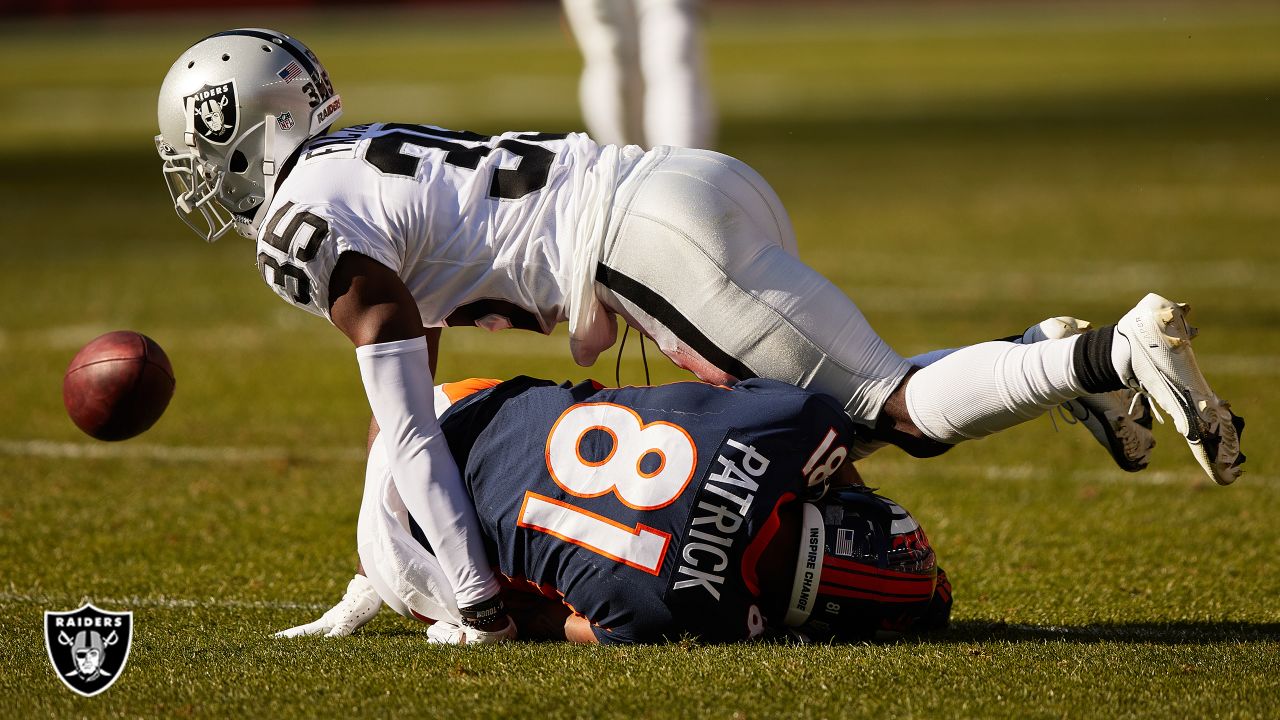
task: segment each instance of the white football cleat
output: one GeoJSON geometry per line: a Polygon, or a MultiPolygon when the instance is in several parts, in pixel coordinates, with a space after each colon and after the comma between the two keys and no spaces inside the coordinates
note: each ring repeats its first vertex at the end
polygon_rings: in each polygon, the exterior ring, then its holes
{"type": "MultiPolygon", "coordinates": [[[[1118,466],[1128,472],[1136,472],[1147,468],[1155,441],[1152,431],[1152,415],[1145,397],[1130,389],[1085,395],[1059,405],[1059,412],[1067,423],[1082,423],[1103,447],[1107,449],[1118,466]]],[[[1033,342],[1040,339],[1062,339],[1080,334],[1091,328],[1090,322],[1066,316],[1050,318],[1031,328],[1023,335],[1023,342],[1033,342]],[[1037,337],[1036,329],[1043,337],[1037,337]]]]}
{"type": "Polygon", "coordinates": [[[275,633],[273,637],[280,638],[290,638],[306,636],[343,637],[349,635],[370,621],[381,608],[382,602],[368,578],[362,575],[356,575],[349,583],[343,598],[320,618],[312,622],[275,633]]]}
{"type": "MultiPolygon", "coordinates": [[[[1131,350],[1132,378],[1125,378],[1131,388],[1144,394],[1173,418],[1176,427],[1187,441],[1195,458],[1213,480],[1220,485],[1232,484],[1240,475],[1245,458],[1240,449],[1240,436],[1245,422],[1232,413],[1229,405],[1213,392],[1200,370],[1190,343],[1197,331],[1185,322],[1190,307],[1184,303],[1176,303],[1153,293],[1148,295],[1117,323],[1117,333],[1128,340],[1131,350]]],[[[1157,412],[1156,420],[1164,421],[1157,412]]]]}

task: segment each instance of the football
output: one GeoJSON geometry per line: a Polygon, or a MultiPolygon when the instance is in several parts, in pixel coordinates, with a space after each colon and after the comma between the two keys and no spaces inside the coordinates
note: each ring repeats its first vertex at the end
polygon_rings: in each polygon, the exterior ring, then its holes
{"type": "Polygon", "coordinates": [[[132,331],[116,331],[99,336],[83,347],[72,360],[64,376],[63,399],[68,414],[77,427],[97,440],[114,441],[131,438],[149,429],[165,411],[174,392],[175,380],[170,360],[158,344],[148,336],[132,331]]]}

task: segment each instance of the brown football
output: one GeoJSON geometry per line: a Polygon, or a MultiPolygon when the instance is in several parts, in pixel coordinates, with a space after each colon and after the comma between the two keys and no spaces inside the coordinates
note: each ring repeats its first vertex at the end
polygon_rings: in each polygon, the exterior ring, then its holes
{"type": "Polygon", "coordinates": [[[63,380],[63,399],[68,414],[77,427],[94,438],[111,441],[129,439],[149,429],[165,411],[174,392],[175,380],[170,361],[158,344],[149,337],[133,331],[115,331],[100,336],[83,347],[71,361],[63,380]]]}

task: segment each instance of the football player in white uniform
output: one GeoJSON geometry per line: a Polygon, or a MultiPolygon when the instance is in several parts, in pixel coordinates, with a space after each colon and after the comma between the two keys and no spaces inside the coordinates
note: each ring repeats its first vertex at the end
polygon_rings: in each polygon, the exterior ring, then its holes
{"type": "Polygon", "coordinates": [[[601,146],[582,134],[505,133],[496,137],[397,122],[362,125],[327,134],[343,105],[314,54],[295,39],[269,29],[237,29],[210,36],[183,52],[166,76],[159,96],[157,145],[176,211],[201,236],[211,241],[232,228],[257,241],[258,265],[266,282],[287,302],[328,319],[354,342],[361,375],[395,478],[431,478],[397,488],[439,556],[465,619],[483,639],[500,639],[510,630],[456,466],[447,451],[432,405],[431,343],[445,324],[549,331],[567,320],[572,356],[586,366],[615,341],[617,314],[651,338],[678,365],[718,385],[760,375],[835,396],[872,441],[894,443],[918,458],[940,454],[962,440],[987,436],[1072,400],[1093,402],[1140,435],[1140,404],[1115,402],[1115,392],[1143,393],[1171,415],[1205,472],[1222,485],[1240,474],[1239,421],[1209,386],[1195,363],[1186,306],[1149,294],[1115,325],[1034,343],[992,342],[961,348],[920,369],[884,344],[846,295],[798,258],[795,238],[781,202],[757,172],[731,157],[705,150],[601,146]]]}
{"type": "Polygon", "coordinates": [[[565,15],[582,54],[584,64],[580,82],[579,99],[588,133],[601,144],[711,148],[714,141],[715,113],[713,99],[708,88],[706,64],[700,34],[704,3],[699,0],[563,0],[565,15]]]}

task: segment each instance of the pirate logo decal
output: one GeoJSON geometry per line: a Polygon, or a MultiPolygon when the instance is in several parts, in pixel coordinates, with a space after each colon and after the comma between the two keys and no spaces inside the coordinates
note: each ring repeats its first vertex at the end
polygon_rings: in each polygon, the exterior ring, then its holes
{"type": "Polygon", "coordinates": [[[234,80],[222,83],[203,86],[200,90],[186,97],[189,104],[194,100],[195,127],[197,134],[213,144],[226,144],[234,136],[238,114],[234,80]]]}
{"type": "Polygon", "coordinates": [[[103,692],[115,682],[127,662],[132,636],[132,612],[106,612],[88,603],[75,611],[45,612],[45,644],[52,664],[60,679],[74,692],[89,697],[103,692]]]}

